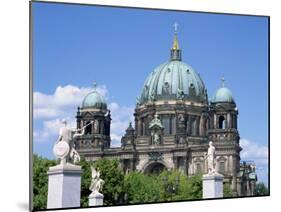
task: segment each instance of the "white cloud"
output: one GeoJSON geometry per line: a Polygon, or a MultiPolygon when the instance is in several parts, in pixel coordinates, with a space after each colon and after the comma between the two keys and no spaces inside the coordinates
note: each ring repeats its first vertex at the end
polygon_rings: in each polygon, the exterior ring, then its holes
{"type": "MultiPolygon", "coordinates": [[[[38,129],[33,132],[34,140],[37,142],[49,142],[53,143],[58,136],[59,134],[59,130],[62,125],[62,119],[56,118],[57,119],[47,120],[46,120],[42,122],[43,126],[42,129],[38,130],[38,129]]],[[[71,120],[70,118],[65,118],[69,127],[74,128],[75,126],[75,120],[71,120]]]]}
{"type": "Polygon", "coordinates": [[[263,160],[268,158],[268,147],[266,146],[258,145],[258,144],[251,141],[247,139],[242,138],[241,140],[240,138],[240,145],[241,145],[243,149],[241,152],[241,157],[247,159],[251,159],[256,160],[254,159],[263,160]]]}
{"type": "Polygon", "coordinates": [[[120,106],[118,103],[114,102],[113,102],[108,105],[108,106],[111,111],[112,120],[111,125],[111,134],[112,146],[119,146],[121,145],[120,140],[121,142],[121,137],[124,135],[125,131],[129,125],[130,120],[132,123],[134,120],[133,114],[134,108],[135,107],[120,106]]]}
{"type": "MultiPolygon", "coordinates": [[[[93,88],[87,87],[82,87],[80,88],[76,86],[70,85],[63,86],[58,86],[53,94],[46,94],[39,92],[34,92],[33,96],[34,98],[34,119],[47,118],[53,118],[67,116],[71,110],[73,111],[77,106],[81,105],[83,99],[89,92],[93,90],[93,88]]],[[[105,85],[97,86],[97,90],[101,95],[106,96],[107,94],[107,89],[105,85]]],[[[74,117],[74,112],[70,115],[74,117]]]]}
{"type": "MultiPolygon", "coordinates": [[[[41,123],[42,126],[41,129],[36,128],[33,134],[35,142],[49,142],[55,139],[56,136],[58,136],[58,131],[61,125],[60,120],[64,118],[68,120],[68,124],[69,123],[75,127],[75,121],[76,107],[82,104],[83,98],[93,89],[89,87],[79,87],[72,85],[68,85],[66,86],[58,86],[53,94],[47,94],[40,92],[34,92],[34,118],[36,121],[36,123],[41,123]]],[[[115,102],[108,103],[108,107],[111,111],[111,134],[112,146],[120,146],[121,137],[124,135],[125,131],[128,126],[130,121],[134,121],[133,113],[134,107],[125,106],[121,106],[115,102]]],[[[108,91],[105,85],[97,86],[97,91],[102,95],[108,100],[108,91]]]]}
{"type": "Polygon", "coordinates": [[[256,169],[258,177],[258,181],[262,181],[266,183],[267,183],[268,171],[268,147],[264,145],[261,145],[244,138],[240,139],[240,144],[243,149],[240,154],[242,162],[243,161],[253,161],[256,165],[256,169]]]}

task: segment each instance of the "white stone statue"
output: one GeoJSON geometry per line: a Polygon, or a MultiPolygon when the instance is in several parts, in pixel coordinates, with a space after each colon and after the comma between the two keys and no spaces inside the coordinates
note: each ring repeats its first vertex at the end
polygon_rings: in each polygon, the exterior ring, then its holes
{"type": "Polygon", "coordinates": [[[216,167],[215,158],[215,146],[214,148],[213,143],[211,140],[209,143],[209,147],[206,155],[206,152],[205,155],[205,159],[207,159],[208,169],[208,173],[209,175],[213,175],[217,173],[216,172],[215,165],[216,167]]]}
{"type": "Polygon", "coordinates": [[[152,138],[153,144],[157,144],[156,145],[160,144],[160,137],[158,133],[159,132],[152,132],[152,138]]]}
{"type": "Polygon", "coordinates": [[[100,177],[100,172],[98,171],[93,167],[91,167],[92,175],[92,179],[91,184],[89,188],[92,192],[92,194],[93,194],[100,193],[98,192],[102,191],[102,190],[104,183],[104,179],[103,181],[100,177]]]}
{"type": "Polygon", "coordinates": [[[94,133],[98,133],[99,129],[99,124],[98,120],[95,120],[94,123],[94,133]]]}
{"type": "Polygon", "coordinates": [[[72,162],[75,164],[79,162],[80,161],[80,157],[78,152],[76,151],[74,141],[76,138],[84,134],[85,130],[85,129],[88,125],[94,123],[92,122],[80,129],[73,129],[68,127],[67,125],[67,121],[63,119],[62,124],[64,125],[60,128],[59,132],[59,136],[54,146],[53,151],[56,157],[60,159],[60,164],[64,164],[68,162],[72,162]]]}

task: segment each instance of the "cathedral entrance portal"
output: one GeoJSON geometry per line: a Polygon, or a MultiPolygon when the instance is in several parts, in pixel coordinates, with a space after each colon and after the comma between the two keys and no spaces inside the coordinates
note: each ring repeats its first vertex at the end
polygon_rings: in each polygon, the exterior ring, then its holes
{"type": "Polygon", "coordinates": [[[165,164],[164,166],[162,163],[156,162],[154,162],[150,164],[145,168],[144,173],[147,174],[159,174],[163,171],[166,170],[165,164]]]}

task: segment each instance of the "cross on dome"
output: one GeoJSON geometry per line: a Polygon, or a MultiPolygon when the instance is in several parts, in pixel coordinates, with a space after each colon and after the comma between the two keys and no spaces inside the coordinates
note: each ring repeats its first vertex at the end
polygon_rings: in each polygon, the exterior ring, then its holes
{"type": "Polygon", "coordinates": [[[96,91],[97,84],[95,80],[93,83],[94,92],[95,91],[96,91]]]}
{"type": "Polygon", "coordinates": [[[224,76],[222,76],[221,81],[221,87],[224,87],[225,85],[225,80],[224,76]]]}
{"type": "Polygon", "coordinates": [[[175,21],[174,26],[174,33],[177,33],[178,31],[178,25],[175,21]]]}

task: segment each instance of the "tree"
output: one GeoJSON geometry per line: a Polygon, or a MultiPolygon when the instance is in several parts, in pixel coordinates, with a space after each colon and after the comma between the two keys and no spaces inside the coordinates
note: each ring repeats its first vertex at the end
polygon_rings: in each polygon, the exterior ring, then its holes
{"type": "Polygon", "coordinates": [[[54,166],[57,162],[54,160],[50,160],[34,154],[33,157],[33,204],[34,210],[39,210],[46,209],[47,205],[47,201],[48,183],[48,177],[47,172],[50,166],[54,166]]]}
{"type": "Polygon", "coordinates": [[[161,186],[161,181],[158,180],[156,176],[151,176],[143,174],[139,172],[132,172],[128,174],[127,174],[125,178],[124,189],[126,192],[128,199],[128,203],[131,204],[142,203],[157,202],[162,200],[161,196],[163,196],[163,192],[161,186]]]}
{"type": "Polygon", "coordinates": [[[223,197],[233,197],[234,195],[234,194],[231,188],[230,184],[226,183],[223,185],[223,197]]]}
{"type": "Polygon", "coordinates": [[[81,156],[79,164],[80,165],[83,172],[82,171],[81,182],[81,197],[80,204],[81,202],[81,207],[87,207],[88,205],[88,196],[89,196],[91,192],[89,189],[92,177],[91,174],[91,167],[92,163],[85,160],[85,157],[81,156]]]}
{"type": "Polygon", "coordinates": [[[94,162],[94,167],[98,169],[99,170],[101,175],[100,176],[105,182],[102,193],[103,193],[104,197],[104,205],[112,205],[116,204],[118,200],[122,197],[124,193],[123,189],[124,185],[124,175],[122,171],[119,166],[119,162],[115,159],[111,160],[107,159],[101,159],[94,162]]]}
{"type": "Polygon", "coordinates": [[[128,203],[134,204],[139,203],[159,202],[170,201],[174,201],[194,199],[202,199],[202,177],[199,175],[188,177],[184,174],[178,171],[164,171],[158,175],[146,175],[142,173],[136,172],[132,172],[127,175],[126,174],[124,188],[128,195],[128,203]]]}
{"type": "Polygon", "coordinates": [[[258,196],[268,195],[269,193],[268,189],[262,181],[261,183],[259,183],[256,185],[255,194],[258,196]]]}
{"type": "Polygon", "coordinates": [[[189,188],[187,192],[188,199],[202,199],[202,192],[203,188],[202,181],[202,175],[200,174],[196,174],[196,175],[189,177],[188,178],[189,188]],[[188,192],[189,191],[191,192],[188,192]]]}

